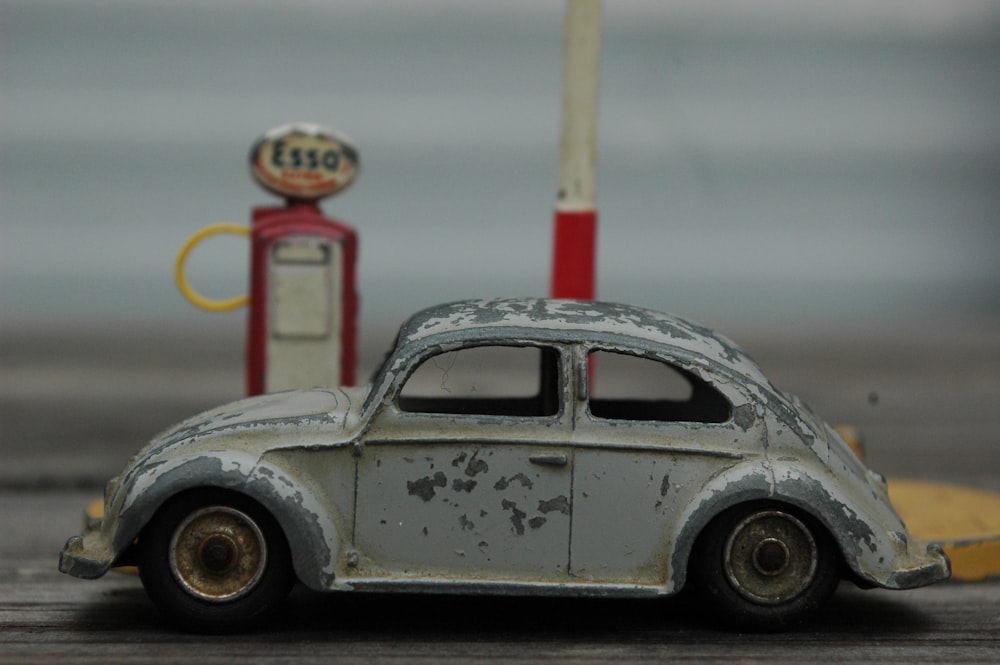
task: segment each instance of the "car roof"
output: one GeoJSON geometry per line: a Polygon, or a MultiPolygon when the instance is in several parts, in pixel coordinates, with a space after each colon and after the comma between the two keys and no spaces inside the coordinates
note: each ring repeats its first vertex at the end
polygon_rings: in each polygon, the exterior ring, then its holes
{"type": "Polygon", "coordinates": [[[422,346],[511,339],[584,343],[629,348],[643,352],[685,358],[694,364],[736,373],[756,383],[770,384],[754,361],[728,339],[703,326],[669,314],[633,305],[595,301],[535,298],[504,298],[459,301],[431,307],[413,315],[401,328],[397,349],[414,344],[422,346]]]}

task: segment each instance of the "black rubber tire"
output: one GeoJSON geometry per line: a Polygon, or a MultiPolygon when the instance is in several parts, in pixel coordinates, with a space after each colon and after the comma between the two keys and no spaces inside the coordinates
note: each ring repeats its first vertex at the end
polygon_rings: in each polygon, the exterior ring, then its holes
{"type": "MultiPolygon", "coordinates": [[[[146,527],[139,539],[139,567],[140,577],[148,595],[171,623],[184,630],[203,633],[224,633],[244,630],[263,617],[288,594],[295,580],[288,544],[281,529],[272,516],[257,503],[244,495],[219,489],[206,489],[183,493],[165,504],[146,527]],[[203,563],[205,546],[212,538],[203,538],[196,555],[185,539],[190,525],[214,516],[231,521],[250,544],[248,548],[223,549],[221,565],[224,569],[221,573],[211,570],[203,563]],[[199,596],[197,579],[208,579],[208,584],[215,584],[214,579],[249,575],[250,579],[237,579],[238,590],[231,593],[199,596]],[[176,545],[179,556],[192,556],[188,567],[172,563],[171,548],[176,545]],[[249,573],[229,572],[246,560],[249,573]],[[182,570],[196,570],[188,574],[196,583],[184,583],[182,570]]],[[[223,538],[224,543],[235,543],[240,538],[223,538]]]]}
{"type": "Polygon", "coordinates": [[[693,550],[689,570],[713,620],[720,619],[736,627],[758,630],[782,630],[801,623],[827,602],[839,583],[841,565],[838,551],[826,530],[808,515],[792,507],[771,503],[757,503],[733,508],[721,514],[706,527],[693,550]]]}

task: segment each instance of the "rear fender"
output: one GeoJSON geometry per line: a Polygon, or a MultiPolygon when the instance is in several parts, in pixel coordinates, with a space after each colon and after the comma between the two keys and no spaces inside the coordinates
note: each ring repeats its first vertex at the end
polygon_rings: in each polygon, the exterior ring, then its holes
{"type": "Polygon", "coordinates": [[[874,515],[859,514],[861,506],[836,492],[827,484],[804,473],[793,464],[760,460],[747,465],[739,465],[712,479],[704,488],[701,501],[693,502],[681,517],[667,579],[673,581],[670,591],[678,591],[686,581],[689,557],[699,535],[715,517],[732,507],[753,501],[770,500],[794,507],[817,520],[836,542],[842,561],[863,580],[883,586],[892,572],[898,546],[892,538],[894,524],[884,523],[874,515]]]}
{"type": "Polygon", "coordinates": [[[710,480],[701,491],[701,500],[690,504],[677,521],[678,528],[673,537],[674,546],[667,573],[667,594],[679,591],[685,585],[688,569],[688,562],[696,540],[708,524],[717,516],[729,508],[743,503],[770,498],[772,483],[763,463],[739,464],[710,480]]]}

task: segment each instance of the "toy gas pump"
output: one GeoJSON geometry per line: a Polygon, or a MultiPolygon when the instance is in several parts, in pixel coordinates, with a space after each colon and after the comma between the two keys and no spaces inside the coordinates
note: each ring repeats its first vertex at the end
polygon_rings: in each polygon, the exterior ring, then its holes
{"type": "Polygon", "coordinates": [[[356,177],[359,166],[358,151],[346,136],[312,124],[291,124],[270,130],[253,145],[249,157],[251,175],[263,188],[286,199],[284,206],[261,206],[253,209],[251,229],[230,224],[211,225],[191,238],[178,256],[176,272],[179,287],[194,304],[217,312],[249,304],[246,356],[247,393],[251,395],[288,389],[354,384],[355,378],[358,297],[355,282],[357,236],[352,228],[323,214],[317,202],[346,188],[356,177]],[[184,279],[183,264],[190,249],[200,240],[216,233],[248,233],[251,237],[250,296],[223,301],[208,300],[194,292],[184,279]]]}

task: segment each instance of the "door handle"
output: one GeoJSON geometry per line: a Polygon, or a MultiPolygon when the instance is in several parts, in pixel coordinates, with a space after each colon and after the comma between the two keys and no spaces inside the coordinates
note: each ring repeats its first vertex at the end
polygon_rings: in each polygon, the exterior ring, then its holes
{"type": "Polygon", "coordinates": [[[533,463],[541,465],[558,466],[565,466],[568,462],[568,457],[564,454],[538,454],[529,456],[529,460],[533,463]]]}

